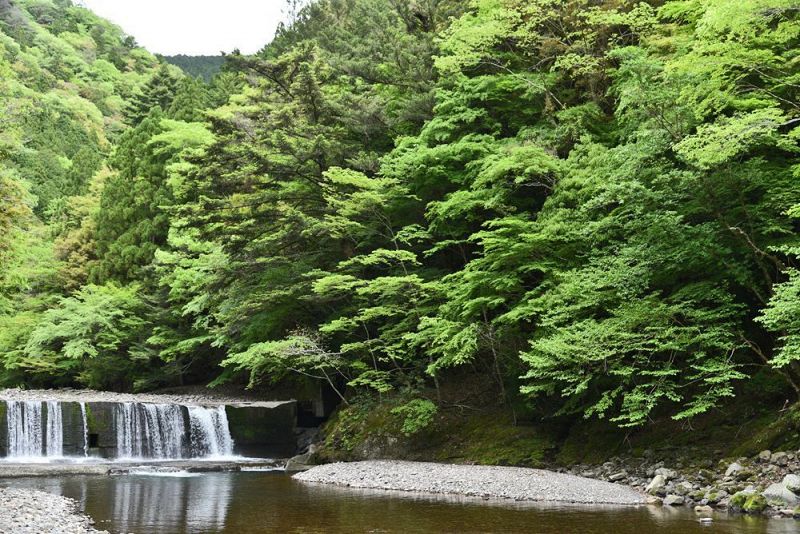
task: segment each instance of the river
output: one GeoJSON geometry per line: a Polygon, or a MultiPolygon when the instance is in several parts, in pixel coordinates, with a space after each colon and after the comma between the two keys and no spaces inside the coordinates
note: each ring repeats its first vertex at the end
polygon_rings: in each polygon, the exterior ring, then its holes
{"type": "Polygon", "coordinates": [[[653,507],[581,507],[562,505],[540,505],[400,493],[357,490],[299,483],[281,472],[177,473],[168,475],[74,476],[2,480],[0,485],[44,490],[74,498],[95,521],[97,527],[111,532],[156,533],[219,533],[242,534],[278,532],[313,533],[346,533],[369,532],[401,533],[442,532],[506,532],[608,534],[667,533],[671,534],[712,533],[779,533],[800,532],[800,523],[790,519],[768,519],[716,514],[711,525],[701,524],[691,510],[653,507]]]}

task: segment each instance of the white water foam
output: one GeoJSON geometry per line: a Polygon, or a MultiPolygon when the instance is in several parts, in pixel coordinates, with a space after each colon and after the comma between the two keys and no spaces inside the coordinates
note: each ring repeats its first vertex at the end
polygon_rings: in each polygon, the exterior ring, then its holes
{"type": "Polygon", "coordinates": [[[89,441],[88,424],[87,417],[86,406],[84,402],[79,403],[82,415],[83,435],[84,440],[83,443],[84,457],[88,459],[89,453],[89,441]]]}
{"type": "Polygon", "coordinates": [[[117,445],[118,457],[122,459],[139,459],[143,458],[162,459],[178,459],[183,458],[183,438],[185,431],[185,426],[181,406],[171,404],[122,403],[117,405],[115,416],[115,422],[117,434],[117,445]]]}
{"type": "Polygon", "coordinates": [[[210,408],[191,405],[188,409],[190,422],[191,452],[192,457],[223,458],[231,457],[233,453],[233,442],[230,433],[225,407],[210,408]]]}
{"type": "Polygon", "coordinates": [[[41,458],[43,454],[42,409],[42,403],[38,401],[8,401],[7,408],[8,452],[8,457],[16,459],[34,459],[41,458]]]}
{"type": "Polygon", "coordinates": [[[47,401],[46,443],[46,457],[51,458],[59,458],[63,457],[63,416],[60,402],[54,401],[47,401]]]}

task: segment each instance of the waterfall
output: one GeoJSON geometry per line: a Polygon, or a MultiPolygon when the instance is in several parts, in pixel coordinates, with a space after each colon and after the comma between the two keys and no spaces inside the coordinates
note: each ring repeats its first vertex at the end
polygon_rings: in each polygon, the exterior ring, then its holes
{"type": "Polygon", "coordinates": [[[41,457],[43,453],[42,410],[42,403],[38,401],[8,401],[7,406],[8,452],[8,457],[41,457]]]}
{"type": "Polygon", "coordinates": [[[83,445],[84,457],[89,457],[89,441],[88,424],[87,417],[86,406],[84,402],[79,403],[81,411],[83,430],[83,439],[84,437],[83,445]]]}
{"type": "MultiPolygon", "coordinates": [[[[98,435],[101,456],[114,455],[113,444],[116,436],[116,459],[151,459],[216,458],[233,456],[233,445],[225,406],[206,407],[156,403],[124,402],[105,405],[99,408],[101,429],[98,435]]],[[[89,458],[90,433],[87,403],[77,401],[73,404],[50,400],[44,401],[8,400],[7,404],[7,457],[16,461],[27,459],[64,459],[66,453],[89,458]],[[78,420],[78,407],[80,411],[80,424],[78,420]]]]}
{"type": "Polygon", "coordinates": [[[178,405],[139,403],[123,403],[118,405],[115,417],[118,457],[127,458],[182,459],[187,452],[189,457],[210,457],[229,456],[233,454],[233,442],[231,438],[224,405],[214,408],[195,406],[187,407],[189,422],[188,443],[183,443],[186,429],[182,407],[178,405]]]}
{"type": "Polygon", "coordinates": [[[46,457],[63,457],[63,421],[61,403],[54,401],[47,401],[46,443],[46,457]]]}
{"type": "Polygon", "coordinates": [[[184,422],[181,406],[172,404],[155,404],[133,403],[120,403],[116,408],[115,421],[117,436],[117,447],[118,457],[129,458],[177,459],[183,457],[183,436],[185,431],[184,422]]]}
{"type": "Polygon", "coordinates": [[[191,453],[193,457],[206,457],[229,456],[233,454],[233,441],[230,434],[225,407],[209,408],[197,406],[189,406],[191,446],[191,453]]]}

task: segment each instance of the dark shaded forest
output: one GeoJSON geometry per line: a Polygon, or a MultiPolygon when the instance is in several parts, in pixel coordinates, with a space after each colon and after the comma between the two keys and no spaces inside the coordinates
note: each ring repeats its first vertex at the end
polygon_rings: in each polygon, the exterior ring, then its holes
{"type": "Polygon", "coordinates": [[[200,56],[191,56],[181,54],[173,56],[164,56],[164,60],[168,63],[178,67],[191,77],[201,78],[208,83],[220,72],[225,61],[225,57],[221,55],[213,56],[206,55],[200,56]]]}

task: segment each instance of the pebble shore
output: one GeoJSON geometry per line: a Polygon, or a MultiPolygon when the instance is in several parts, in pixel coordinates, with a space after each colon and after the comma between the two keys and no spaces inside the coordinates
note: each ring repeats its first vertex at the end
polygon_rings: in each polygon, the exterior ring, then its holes
{"type": "Polygon", "coordinates": [[[0,488],[0,533],[5,534],[83,534],[90,533],[99,534],[107,531],[99,531],[93,528],[91,520],[85,515],[79,512],[77,504],[74,500],[65,497],[38,491],[7,488],[0,488]]]}
{"type": "Polygon", "coordinates": [[[294,475],[294,479],[305,482],[331,484],[356,488],[392,490],[506,499],[521,501],[558,502],[586,504],[637,505],[647,502],[643,494],[627,486],[571,475],[536,469],[492,466],[458,465],[400,461],[362,461],[358,462],[326,464],[314,467],[307,471],[294,475]]]}
{"type": "Polygon", "coordinates": [[[561,472],[628,485],[647,494],[648,502],[668,506],[685,506],[694,508],[695,512],[707,514],[714,510],[724,510],[749,514],[800,518],[800,450],[771,451],[764,450],[751,457],[687,460],[678,456],[667,459],[660,459],[651,451],[647,451],[639,458],[613,458],[601,465],[576,464],[568,468],[558,468],[561,472]]]}

